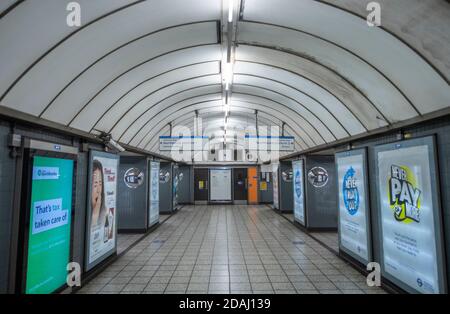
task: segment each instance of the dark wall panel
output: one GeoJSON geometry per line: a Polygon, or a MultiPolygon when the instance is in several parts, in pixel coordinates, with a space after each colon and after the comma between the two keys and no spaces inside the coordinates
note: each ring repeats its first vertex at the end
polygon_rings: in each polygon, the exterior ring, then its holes
{"type": "Polygon", "coordinates": [[[148,205],[147,201],[148,195],[147,193],[148,189],[148,160],[144,157],[121,157],[119,169],[118,182],[118,227],[119,231],[124,230],[129,231],[133,230],[144,231],[147,229],[147,219],[148,205]],[[134,188],[131,188],[126,185],[124,178],[125,173],[132,168],[137,168],[144,174],[142,184],[134,188]]]}
{"type": "Polygon", "coordinates": [[[11,223],[13,211],[13,198],[15,174],[15,160],[9,156],[9,149],[7,149],[7,136],[9,132],[9,126],[5,123],[0,123],[0,203],[0,293],[6,293],[8,288],[8,279],[9,267],[11,235],[12,229],[11,223]]]}
{"type": "Polygon", "coordinates": [[[338,215],[336,180],[336,173],[334,161],[334,156],[307,156],[305,159],[306,163],[305,172],[306,202],[306,216],[307,228],[314,228],[337,229],[337,213],[338,215]],[[319,167],[325,169],[328,174],[327,183],[323,186],[316,183],[312,184],[312,180],[308,179],[309,172],[313,169],[319,167]]]}

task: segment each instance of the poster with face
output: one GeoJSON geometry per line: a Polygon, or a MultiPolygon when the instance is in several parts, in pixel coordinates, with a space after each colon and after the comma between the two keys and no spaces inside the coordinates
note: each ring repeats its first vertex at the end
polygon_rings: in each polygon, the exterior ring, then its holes
{"type": "Polygon", "coordinates": [[[88,213],[88,239],[87,270],[89,270],[109,256],[116,250],[116,233],[117,209],[116,205],[117,197],[117,178],[119,159],[116,155],[101,152],[91,151],[91,155],[89,171],[88,213]]]}
{"type": "Polygon", "coordinates": [[[336,154],[336,160],[338,179],[339,217],[339,239],[340,249],[347,253],[364,264],[368,263],[370,258],[369,249],[368,231],[369,225],[369,218],[367,192],[366,189],[367,183],[366,164],[365,166],[366,154],[365,150],[356,150],[354,151],[344,152],[336,154]]]}
{"type": "Polygon", "coordinates": [[[376,147],[378,189],[382,251],[382,267],[386,277],[406,290],[411,292],[430,293],[441,293],[444,288],[441,233],[441,222],[437,191],[438,185],[434,153],[434,142],[432,137],[407,141],[376,147]]]}
{"type": "Polygon", "coordinates": [[[150,197],[149,220],[149,227],[158,222],[159,220],[159,178],[160,166],[159,162],[150,162],[150,197]]]}
{"type": "Polygon", "coordinates": [[[301,224],[305,226],[305,222],[304,189],[304,179],[303,160],[292,161],[293,173],[293,183],[294,205],[294,219],[301,224]]]}

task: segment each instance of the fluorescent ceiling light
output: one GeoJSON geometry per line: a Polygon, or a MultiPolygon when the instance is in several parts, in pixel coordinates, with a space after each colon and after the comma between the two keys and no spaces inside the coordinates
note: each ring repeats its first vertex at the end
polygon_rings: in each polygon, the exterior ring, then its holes
{"type": "Polygon", "coordinates": [[[233,20],[233,16],[234,2],[233,0],[229,0],[228,5],[228,22],[232,22],[233,20]]]}
{"type": "Polygon", "coordinates": [[[225,105],[224,108],[225,116],[226,118],[229,114],[229,108],[230,110],[229,105],[225,105]]]}
{"type": "Polygon", "coordinates": [[[227,84],[231,84],[233,75],[233,71],[232,64],[230,63],[226,63],[224,67],[224,73],[223,73],[226,85],[227,84]]]}

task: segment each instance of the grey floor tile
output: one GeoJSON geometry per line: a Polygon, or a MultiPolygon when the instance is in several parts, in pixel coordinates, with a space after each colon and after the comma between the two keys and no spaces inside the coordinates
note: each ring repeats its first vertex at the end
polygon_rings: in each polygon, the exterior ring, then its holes
{"type": "Polygon", "coordinates": [[[252,294],[252,290],[248,289],[250,290],[235,290],[231,289],[231,294],[252,294]]]}
{"type": "Polygon", "coordinates": [[[164,292],[167,286],[167,284],[163,283],[156,283],[154,284],[150,283],[145,287],[144,291],[160,292],[164,292]]]}
{"type": "Polygon", "coordinates": [[[297,294],[297,292],[294,288],[294,290],[275,290],[275,294],[297,294]]]}
{"type": "Polygon", "coordinates": [[[321,290],[336,290],[337,288],[333,283],[329,282],[313,282],[313,286],[314,285],[316,289],[321,290]]]}
{"type": "Polygon", "coordinates": [[[272,285],[268,282],[266,283],[251,283],[252,289],[253,291],[262,290],[272,290],[272,285]]]}
{"type": "Polygon", "coordinates": [[[264,290],[253,290],[253,294],[274,294],[274,290],[271,290],[268,289],[264,290]]]}
{"type": "Polygon", "coordinates": [[[125,284],[108,284],[102,288],[101,292],[120,292],[125,286],[125,284]]]}
{"type": "Polygon", "coordinates": [[[272,286],[274,290],[295,290],[294,286],[290,283],[276,283],[272,282],[272,286]]]}
{"type": "Polygon", "coordinates": [[[273,283],[279,283],[290,282],[289,278],[287,276],[283,275],[269,275],[269,281],[273,283]]]}
{"type": "Polygon", "coordinates": [[[127,292],[140,292],[144,290],[145,289],[147,285],[145,284],[127,284],[122,291],[127,292]]]}
{"type": "MultiPolygon", "coordinates": [[[[156,230],[145,237],[92,281],[90,285],[81,289],[79,293],[97,292],[102,293],[132,293],[136,292],[149,293],[227,293],[231,292],[254,293],[386,293],[379,288],[368,288],[365,282],[365,278],[331,251],[266,206],[211,206],[185,206],[181,211],[159,226],[156,230]]],[[[316,233],[315,236],[325,243],[336,240],[335,233],[316,233]]]]}
{"type": "Polygon", "coordinates": [[[210,281],[210,277],[208,276],[192,276],[190,282],[193,283],[208,283],[210,281]]]}
{"type": "Polygon", "coordinates": [[[211,275],[210,280],[211,283],[228,283],[230,280],[229,276],[215,276],[211,275]]]}
{"type": "Polygon", "coordinates": [[[246,283],[238,282],[240,283],[235,283],[231,282],[230,285],[231,290],[251,290],[252,287],[250,283],[246,283]]]}
{"type": "Polygon", "coordinates": [[[172,277],[169,283],[171,284],[174,283],[189,283],[189,282],[191,278],[192,277],[186,276],[177,276],[175,277],[176,276],[172,277]]]}
{"type": "Polygon", "coordinates": [[[208,290],[209,283],[194,283],[190,282],[188,286],[188,290],[200,291],[207,290],[208,290]]]}
{"type": "Polygon", "coordinates": [[[264,275],[260,275],[254,276],[256,275],[250,275],[249,278],[251,283],[268,283],[269,281],[269,277],[264,275]]]}
{"type": "Polygon", "coordinates": [[[230,282],[234,283],[247,282],[248,284],[249,280],[249,277],[247,276],[230,276],[230,282]]]}
{"type": "Polygon", "coordinates": [[[229,289],[230,284],[229,283],[217,282],[210,282],[209,285],[209,290],[224,290],[229,289]]]}
{"type": "Polygon", "coordinates": [[[170,276],[161,277],[163,276],[159,277],[154,277],[150,280],[150,284],[161,284],[161,283],[165,284],[169,282],[171,278],[170,276]]]}

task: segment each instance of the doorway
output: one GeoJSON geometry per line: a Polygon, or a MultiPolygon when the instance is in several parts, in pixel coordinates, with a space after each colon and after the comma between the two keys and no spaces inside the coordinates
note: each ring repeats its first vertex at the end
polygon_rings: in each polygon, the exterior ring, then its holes
{"type": "Polygon", "coordinates": [[[208,169],[206,168],[195,168],[194,171],[194,200],[196,204],[206,204],[208,201],[208,169]]]}
{"type": "Polygon", "coordinates": [[[258,178],[257,167],[250,167],[247,169],[248,173],[247,175],[248,179],[248,204],[258,204],[258,178]]]}
{"type": "Polygon", "coordinates": [[[247,204],[248,193],[247,188],[247,169],[245,168],[235,168],[233,169],[234,177],[234,203],[237,204],[247,204]]]}

